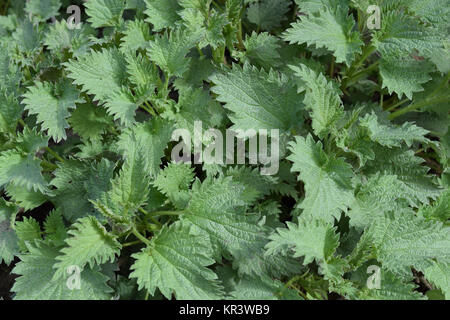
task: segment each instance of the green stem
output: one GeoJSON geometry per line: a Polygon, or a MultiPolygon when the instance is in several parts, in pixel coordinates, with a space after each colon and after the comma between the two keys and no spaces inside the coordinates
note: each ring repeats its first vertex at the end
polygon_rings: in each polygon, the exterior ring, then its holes
{"type": "Polygon", "coordinates": [[[64,162],[64,159],[62,158],[54,151],[49,147],[44,148],[56,159],[60,162],[64,162]]]}
{"type": "Polygon", "coordinates": [[[154,217],[148,212],[142,208],[138,208],[140,209],[138,210],[146,216],[149,217],[152,221],[154,223],[160,228],[162,227],[162,224],[154,217]]]}
{"type": "Polygon", "coordinates": [[[239,45],[239,49],[241,50],[245,50],[245,46],[243,42],[243,35],[242,26],[242,22],[243,21],[239,20],[237,36],[238,41],[239,45]]]}
{"type": "Polygon", "coordinates": [[[164,215],[172,216],[177,216],[181,215],[185,213],[185,211],[157,211],[159,212],[155,212],[149,213],[149,216],[166,216],[164,215]]]}
{"type": "Polygon", "coordinates": [[[345,84],[345,88],[349,87],[350,86],[372,72],[373,70],[377,68],[379,64],[379,60],[378,60],[368,67],[356,73],[346,80],[345,84]]]}
{"type": "Polygon", "coordinates": [[[141,108],[148,112],[150,114],[155,117],[157,117],[157,115],[154,110],[148,103],[146,100],[144,103],[144,105],[141,105],[141,108]]]}
{"type": "Polygon", "coordinates": [[[58,167],[58,166],[49,162],[45,160],[41,160],[41,165],[47,169],[52,172],[53,171],[57,169],[58,167]]]}
{"type": "Polygon", "coordinates": [[[132,228],[132,233],[141,241],[147,245],[150,245],[150,241],[141,234],[138,231],[134,225],[132,228]]]}
{"type": "Polygon", "coordinates": [[[139,240],[135,240],[137,241],[134,241],[122,244],[122,247],[126,247],[135,245],[143,243],[139,240]]]}
{"type": "Polygon", "coordinates": [[[409,99],[405,99],[403,100],[398,102],[390,106],[385,108],[385,111],[390,111],[400,106],[409,101],[409,99]]]}
{"type": "Polygon", "coordinates": [[[390,114],[388,118],[392,120],[404,114],[409,112],[418,110],[428,105],[435,104],[448,101],[448,98],[444,98],[440,97],[441,98],[430,99],[426,99],[420,102],[411,104],[408,106],[395,112],[390,114]]]}
{"type": "Polygon", "coordinates": [[[199,46],[196,47],[198,52],[200,56],[200,57],[204,57],[204,53],[203,52],[200,48],[199,46]]]}
{"type": "Polygon", "coordinates": [[[344,89],[348,87],[348,84],[349,80],[347,79],[352,79],[355,74],[355,73],[364,63],[376,50],[375,46],[369,45],[364,48],[360,58],[352,64],[343,77],[343,81],[342,88],[344,89]]]}
{"type": "Polygon", "coordinates": [[[444,102],[448,102],[448,98],[446,97],[439,97],[433,98],[433,96],[447,84],[450,78],[450,71],[446,76],[442,82],[431,94],[427,96],[427,98],[419,102],[410,104],[410,105],[393,113],[389,114],[389,119],[392,120],[406,113],[420,109],[428,105],[444,102]]]}

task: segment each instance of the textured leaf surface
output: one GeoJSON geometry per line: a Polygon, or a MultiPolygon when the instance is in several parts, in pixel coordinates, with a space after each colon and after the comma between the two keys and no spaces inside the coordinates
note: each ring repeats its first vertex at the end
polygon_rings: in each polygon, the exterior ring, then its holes
{"type": "Polygon", "coordinates": [[[98,271],[87,269],[80,274],[80,290],[70,290],[67,285],[67,281],[64,277],[58,280],[52,280],[54,272],[53,266],[59,253],[57,249],[44,242],[36,242],[35,245],[28,245],[29,253],[19,255],[20,261],[12,271],[19,276],[11,290],[16,293],[15,300],[110,300],[112,289],[105,283],[109,279],[98,271]]]}
{"type": "Polygon", "coordinates": [[[179,223],[176,223],[169,227],[165,227],[151,240],[150,244],[139,253],[132,255],[136,261],[132,267],[133,272],[130,277],[137,279],[140,288],[146,288],[152,295],[158,287],[166,298],[170,299],[173,293],[178,300],[197,299],[219,299],[223,294],[221,289],[217,280],[217,275],[206,267],[214,263],[214,259],[211,259],[212,251],[207,236],[192,232],[190,228],[179,223]]]}
{"type": "Polygon", "coordinates": [[[306,138],[296,137],[296,141],[290,144],[290,149],[292,153],[288,158],[293,163],[292,172],[300,172],[299,179],[305,183],[305,199],[301,202],[300,207],[304,210],[303,214],[312,216],[321,217],[328,221],[332,221],[333,217],[339,218],[341,210],[345,211],[353,199],[353,194],[351,180],[353,173],[350,166],[341,158],[335,158],[331,156],[327,156],[323,150],[321,142],[315,143],[311,135],[306,138]]]}

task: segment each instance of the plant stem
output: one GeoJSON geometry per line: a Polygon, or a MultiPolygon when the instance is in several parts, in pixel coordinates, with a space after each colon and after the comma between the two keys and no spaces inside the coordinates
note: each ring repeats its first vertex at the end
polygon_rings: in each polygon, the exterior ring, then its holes
{"type": "Polygon", "coordinates": [[[444,79],[440,85],[430,94],[423,100],[419,102],[410,104],[410,105],[393,113],[389,114],[389,119],[392,120],[406,113],[420,109],[429,105],[443,102],[447,102],[449,101],[448,97],[444,96],[445,97],[437,97],[433,98],[433,96],[447,84],[450,78],[450,73],[449,71],[444,79]]]}
{"type": "Polygon", "coordinates": [[[239,45],[238,45],[240,50],[245,50],[245,46],[243,42],[243,38],[242,23],[241,18],[239,21],[238,28],[237,37],[239,45]]]}
{"type": "Polygon", "coordinates": [[[352,79],[355,73],[364,63],[376,50],[376,49],[373,45],[369,45],[364,48],[360,58],[352,64],[343,77],[343,80],[341,88],[343,89],[347,88],[349,84],[348,85],[349,80],[347,79],[352,79]]]}
{"type": "Polygon", "coordinates": [[[58,168],[58,166],[49,162],[45,160],[41,159],[41,165],[42,165],[48,169],[48,170],[53,171],[58,168]]]}
{"type": "Polygon", "coordinates": [[[155,212],[149,213],[149,216],[158,216],[171,215],[176,216],[181,215],[185,213],[185,211],[157,211],[159,212],[155,212]]]}
{"type": "Polygon", "coordinates": [[[122,247],[126,247],[131,246],[138,244],[139,244],[143,243],[139,240],[135,240],[137,241],[134,241],[122,244],[122,247]]]}
{"type": "Polygon", "coordinates": [[[150,241],[141,234],[138,231],[134,225],[132,228],[132,233],[140,240],[147,245],[150,245],[150,241]]]}
{"type": "Polygon", "coordinates": [[[150,218],[154,224],[155,223],[160,229],[162,226],[162,225],[158,220],[145,210],[142,208],[137,209],[146,216],[150,218]]]}
{"type": "Polygon", "coordinates": [[[56,159],[60,162],[64,162],[64,159],[62,158],[54,151],[49,147],[44,148],[56,159]]]}
{"type": "Polygon", "coordinates": [[[385,111],[390,111],[398,107],[399,106],[400,106],[409,101],[409,99],[405,99],[403,100],[398,102],[386,108],[385,111]]]}

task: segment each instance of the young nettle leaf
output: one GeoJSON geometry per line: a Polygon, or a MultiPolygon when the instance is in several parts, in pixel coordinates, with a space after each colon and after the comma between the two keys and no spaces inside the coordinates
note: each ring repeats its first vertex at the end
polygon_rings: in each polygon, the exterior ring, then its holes
{"type": "Polygon", "coordinates": [[[66,240],[67,247],[61,249],[61,254],[55,257],[57,262],[54,265],[55,273],[52,280],[56,281],[61,278],[66,274],[69,267],[76,266],[82,271],[89,263],[91,269],[96,265],[100,265],[109,261],[113,262],[116,255],[120,254],[121,244],[117,241],[116,237],[107,232],[107,231],[95,217],[86,217],[78,220],[73,226],[73,229],[68,231],[69,236],[66,240]]]}
{"type": "Polygon", "coordinates": [[[88,1],[85,6],[86,6],[86,13],[89,17],[88,20],[94,28],[106,27],[111,26],[118,26],[122,20],[122,15],[124,10],[126,6],[125,1],[119,0],[97,0],[95,1],[88,1]]]}
{"type": "Polygon", "coordinates": [[[303,264],[308,264],[315,260],[321,263],[325,263],[329,261],[339,244],[339,236],[335,234],[335,229],[332,225],[321,220],[311,219],[300,219],[298,226],[292,223],[288,223],[288,229],[277,229],[277,233],[270,236],[271,242],[266,246],[267,250],[266,254],[272,255],[278,252],[284,252],[293,250],[294,257],[304,257],[303,264]]]}
{"type": "Polygon", "coordinates": [[[24,155],[20,152],[16,150],[9,150],[2,153],[0,157],[0,186],[3,186],[9,183],[14,183],[16,186],[36,191],[45,192],[47,188],[47,183],[42,175],[40,165],[41,161],[35,158],[31,155],[24,155]]]}
{"type": "Polygon", "coordinates": [[[91,45],[89,37],[94,34],[94,29],[88,25],[82,24],[79,29],[75,28],[71,29],[65,20],[57,21],[51,26],[46,34],[44,41],[45,46],[56,54],[66,49],[73,53],[74,56],[80,56],[87,53],[91,45]]]}
{"type": "Polygon", "coordinates": [[[34,114],[37,115],[37,120],[42,126],[42,131],[48,130],[48,135],[50,136],[57,142],[63,139],[65,140],[67,137],[65,130],[70,127],[66,119],[70,116],[70,110],[75,109],[77,103],[83,103],[84,101],[80,96],[80,92],[68,81],[66,80],[56,84],[45,82],[38,82],[34,87],[30,87],[28,92],[24,96],[23,102],[30,114],[34,114]]]}
{"type": "Polygon", "coordinates": [[[195,175],[193,169],[187,164],[176,164],[170,163],[165,169],[160,172],[152,184],[159,190],[167,196],[175,206],[181,209],[185,208],[190,199],[189,188],[193,181],[195,175]]]}
{"type": "Polygon", "coordinates": [[[175,28],[181,19],[178,13],[182,8],[180,5],[178,0],[145,0],[147,7],[146,13],[147,17],[146,21],[152,24],[155,31],[159,31],[165,28],[175,28]]]}
{"type": "Polygon", "coordinates": [[[211,81],[216,85],[211,89],[217,95],[220,102],[226,103],[225,107],[234,113],[229,116],[234,124],[233,129],[276,129],[287,131],[300,125],[301,121],[301,110],[303,107],[302,99],[299,99],[296,88],[284,76],[280,77],[273,71],[267,73],[252,66],[246,62],[243,68],[238,65],[234,65],[232,71],[225,73],[217,73],[212,76],[211,81]]]}
{"type": "Polygon", "coordinates": [[[281,282],[277,281],[273,281],[270,277],[265,276],[261,278],[254,278],[246,277],[242,278],[231,293],[232,298],[238,300],[303,300],[294,289],[288,288],[281,282]]]}
{"type": "Polygon", "coordinates": [[[155,63],[170,76],[182,76],[184,72],[186,72],[189,67],[191,58],[186,57],[190,50],[194,45],[194,40],[191,35],[187,34],[187,32],[179,29],[173,31],[170,35],[166,32],[162,35],[155,36],[155,39],[149,42],[149,48],[147,49],[150,59],[155,63]]]}
{"type": "Polygon", "coordinates": [[[144,21],[140,20],[133,21],[128,21],[126,25],[126,29],[124,33],[124,37],[122,38],[122,42],[120,46],[123,52],[131,51],[133,52],[139,49],[146,49],[148,46],[148,41],[153,38],[150,34],[150,29],[148,25],[144,21]]]}
{"type": "Polygon", "coordinates": [[[4,262],[6,265],[10,265],[14,258],[19,252],[19,248],[17,235],[12,227],[11,222],[11,216],[15,215],[16,208],[10,203],[6,202],[4,199],[0,199],[0,263],[4,262]]]}
{"type": "Polygon", "coordinates": [[[121,206],[124,210],[120,214],[124,215],[133,214],[142,206],[146,203],[149,191],[149,182],[148,178],[149,174],[145,165],[145,153],[141,146],[135,142],[131,149],[127,151],[127,157],[120,173],[112,182],[112,188],[109,195],[112,202],[121,206]]]}
{"type": "Polygon", "coordinates": [[[381,262],[384,267],[400,275],[404,276],[410,274],[411,267],[423,272],[433,265],[432,259],[437,259],[438,262],[447,263],[450,261],[450,235],[448,227],[444,227],[441,223],[428,221],[422,218],[416,217],[412,212],[409,214],[395,214],[387,215],[375,221],[366,232],[374,248],[377,260],[381,262]]]}
{"type": "Polygon", "coordinates": [[[21,261],[15,266],[13,272],[19,276],[11,290],[16,293],[15,299],[22,300],[109,300],[113,291],[106,283],[108,278],[97,270],[86,268],[79,276],[80,284],[79,286],[80,290],[74,290],[67,285],[68,281],[65,277],[54,281],[53,276],[55,272],[53,267],[57,260],[56,259],[60,254],[58,249],[47,242],[37,241],[33,244],[28,244],[28,253],[18,255],[21,261]]]}
{"type": "Polygon", "coordinates": [[[302,215],[320,217],[327,221],[333,221],[333,218],[339,219],[342,210],[345,212],[354,199],[352,181],[354,174],[350,165],[345,162],[343,158],[337,158],[333,155],[327,155],[324,150],[320,141],[316,143],[310,134],[306,139],[302,137],[296,137],[296,141],[290,144],[290,149],[292,153],[287,159],[293,162],[292,171],[300,173],[299,177],[305,184],[305,198],[298,206],[303,209],[302,215]]]}
{"type": "Polygon", "coordinates": [[[28,252],[28,244],[33,244],[35,240],[41,240],[42,231],[41,231],[39,223],[35,219],[26,217],[23,221],[17,221],[15,224],[15,229],[18,239],[18,244],[21,252],[28,252]]]}
{"type": "Polygon", "coordinates": [[[153,295],[157,287],[168,300],[174,294],[176,298],[181,300],[192,299],[219,299],[223,297],[223,291],[215,273],[206,267],[214,263],[209,239],[205,233],[197,232],[183,223],[175,223],[169,227],[165,226],[150,242],[147,247],[132,257],[136,260],[132,268],[133,272],[129,277],[136,278],[140,288],[145,288],[153,295]]]}
{"type": "Polygon", "coordinates": [[[30,0],[26,2],[25,10],[26,12],[41,21],[45,21],[52,17],[59,15],[59,10],[61,6],[61,0],[30,0]]]}
{"type": "Polygon", "coordinates": [[[74,84],[82,86],[84,91],[95,96],[95,100],[103,102],[114,93],[120,90],[127,77],[126,70],[126,61],[122,53],[115,49],[104,49],[100,51],[92,51],[88,54],[64,64],[69,73],[69,77],[74,79],[74,84]]]}
{"type": "Polygon", "coordinates": [[[161,119],[153,118],[149,122],[137,124],[125,131],[120,137],[117,145],[119,149],[124,155],[127,158],[131,156],[131,158],[138,148],[143,152],[143,162],[139,164],[147,171],[150,176],[155,176],[160,170],[161,159],[164,155],[164,152],[168,145],[171,139],[173,128],[173,123],[161,119]]]}
{"type": "Polygon", "coordinates": [[[78,105],[76,109],[72,111],[71,116],[68,121],[75,133],[76,133],[83,139],[97,139],[109,129],[113,124],[113,118],[107,114],[107,110],[103,108],[98,106],[94,106],[93,104],[86,103],[78,105]]]}
{"type": "Polygon", "coordinates": [[[289,10],[291,2],[287,0],[262,0],[249,5],[247,12],[247,17],[250,22],[256,24],[260,29],[265,30],[271,30],[276,28],[280,26],[286,19],[286,14],[289,10]]]}
{"type": "Polygon", "coordinates": [[[302,16],[299,21],[291,25],[291,28],[286,31],[283,36],[285,40],[291,43],[305,43],[309,46],[314,45],[318,48],[324,47],[333,52],[337,62],[342,62],[348,65],[352,63],[356,55],[362,52],[361,48],[364,44],[360,38],[359,33],[353,30],[355,22],[352,16],[348,15],[348,11],[346,7],[340,5],[336,7],[323,7],[316,13],[311,13],[307,16],[302,16]]]}
{"type": "Polygon", "coordinates": [[[336,129],[336,124],[343,116],[343,105],[340,96],[340,91],[336,87],[334,83],[328,81],[322,73],[318,73],[304,65],[300,65],[300,67],[293,66],[291,67],[295,74],[301,78],[305,84],[306,90],[304,103],[305,103],[307,109],[311,110],[312,126],[314,131],[319,137],[323,137],[336,129]]]}
{"type": "Polygon", "coordinates": [[[21,117],[23,110],[14,94],[10,94],[7,90],[0,90],[0,132],[8,133],[14,131],[16,128],[18,121],[21,117]]]}

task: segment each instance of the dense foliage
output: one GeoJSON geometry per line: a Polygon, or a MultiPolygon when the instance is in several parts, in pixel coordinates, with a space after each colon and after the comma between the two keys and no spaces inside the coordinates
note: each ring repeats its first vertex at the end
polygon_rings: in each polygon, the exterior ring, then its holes
{"type": "Polygon", "coordinates": [[[322,299],[341,297],[348,299],[450,299],[450,209],[449,132],[450,8],[448,0],[91,0],[86,2],[63,0],[3,0],[0,9],[0,262],[16,277],[8,299],[322,299]],[[261,175],[260,165],[189,164],[172,162],[172,132],[179,127],[194,133],[194,121],[202,121],[204,129],[279,129],[280,163],[277,175],[261,175]],[[368,29],[368,5],[379,5],[381,17],[381,29],[368,29]],[[75,27],[66,10],[71,4],[81,7],[81,24],[75,27]]]}

